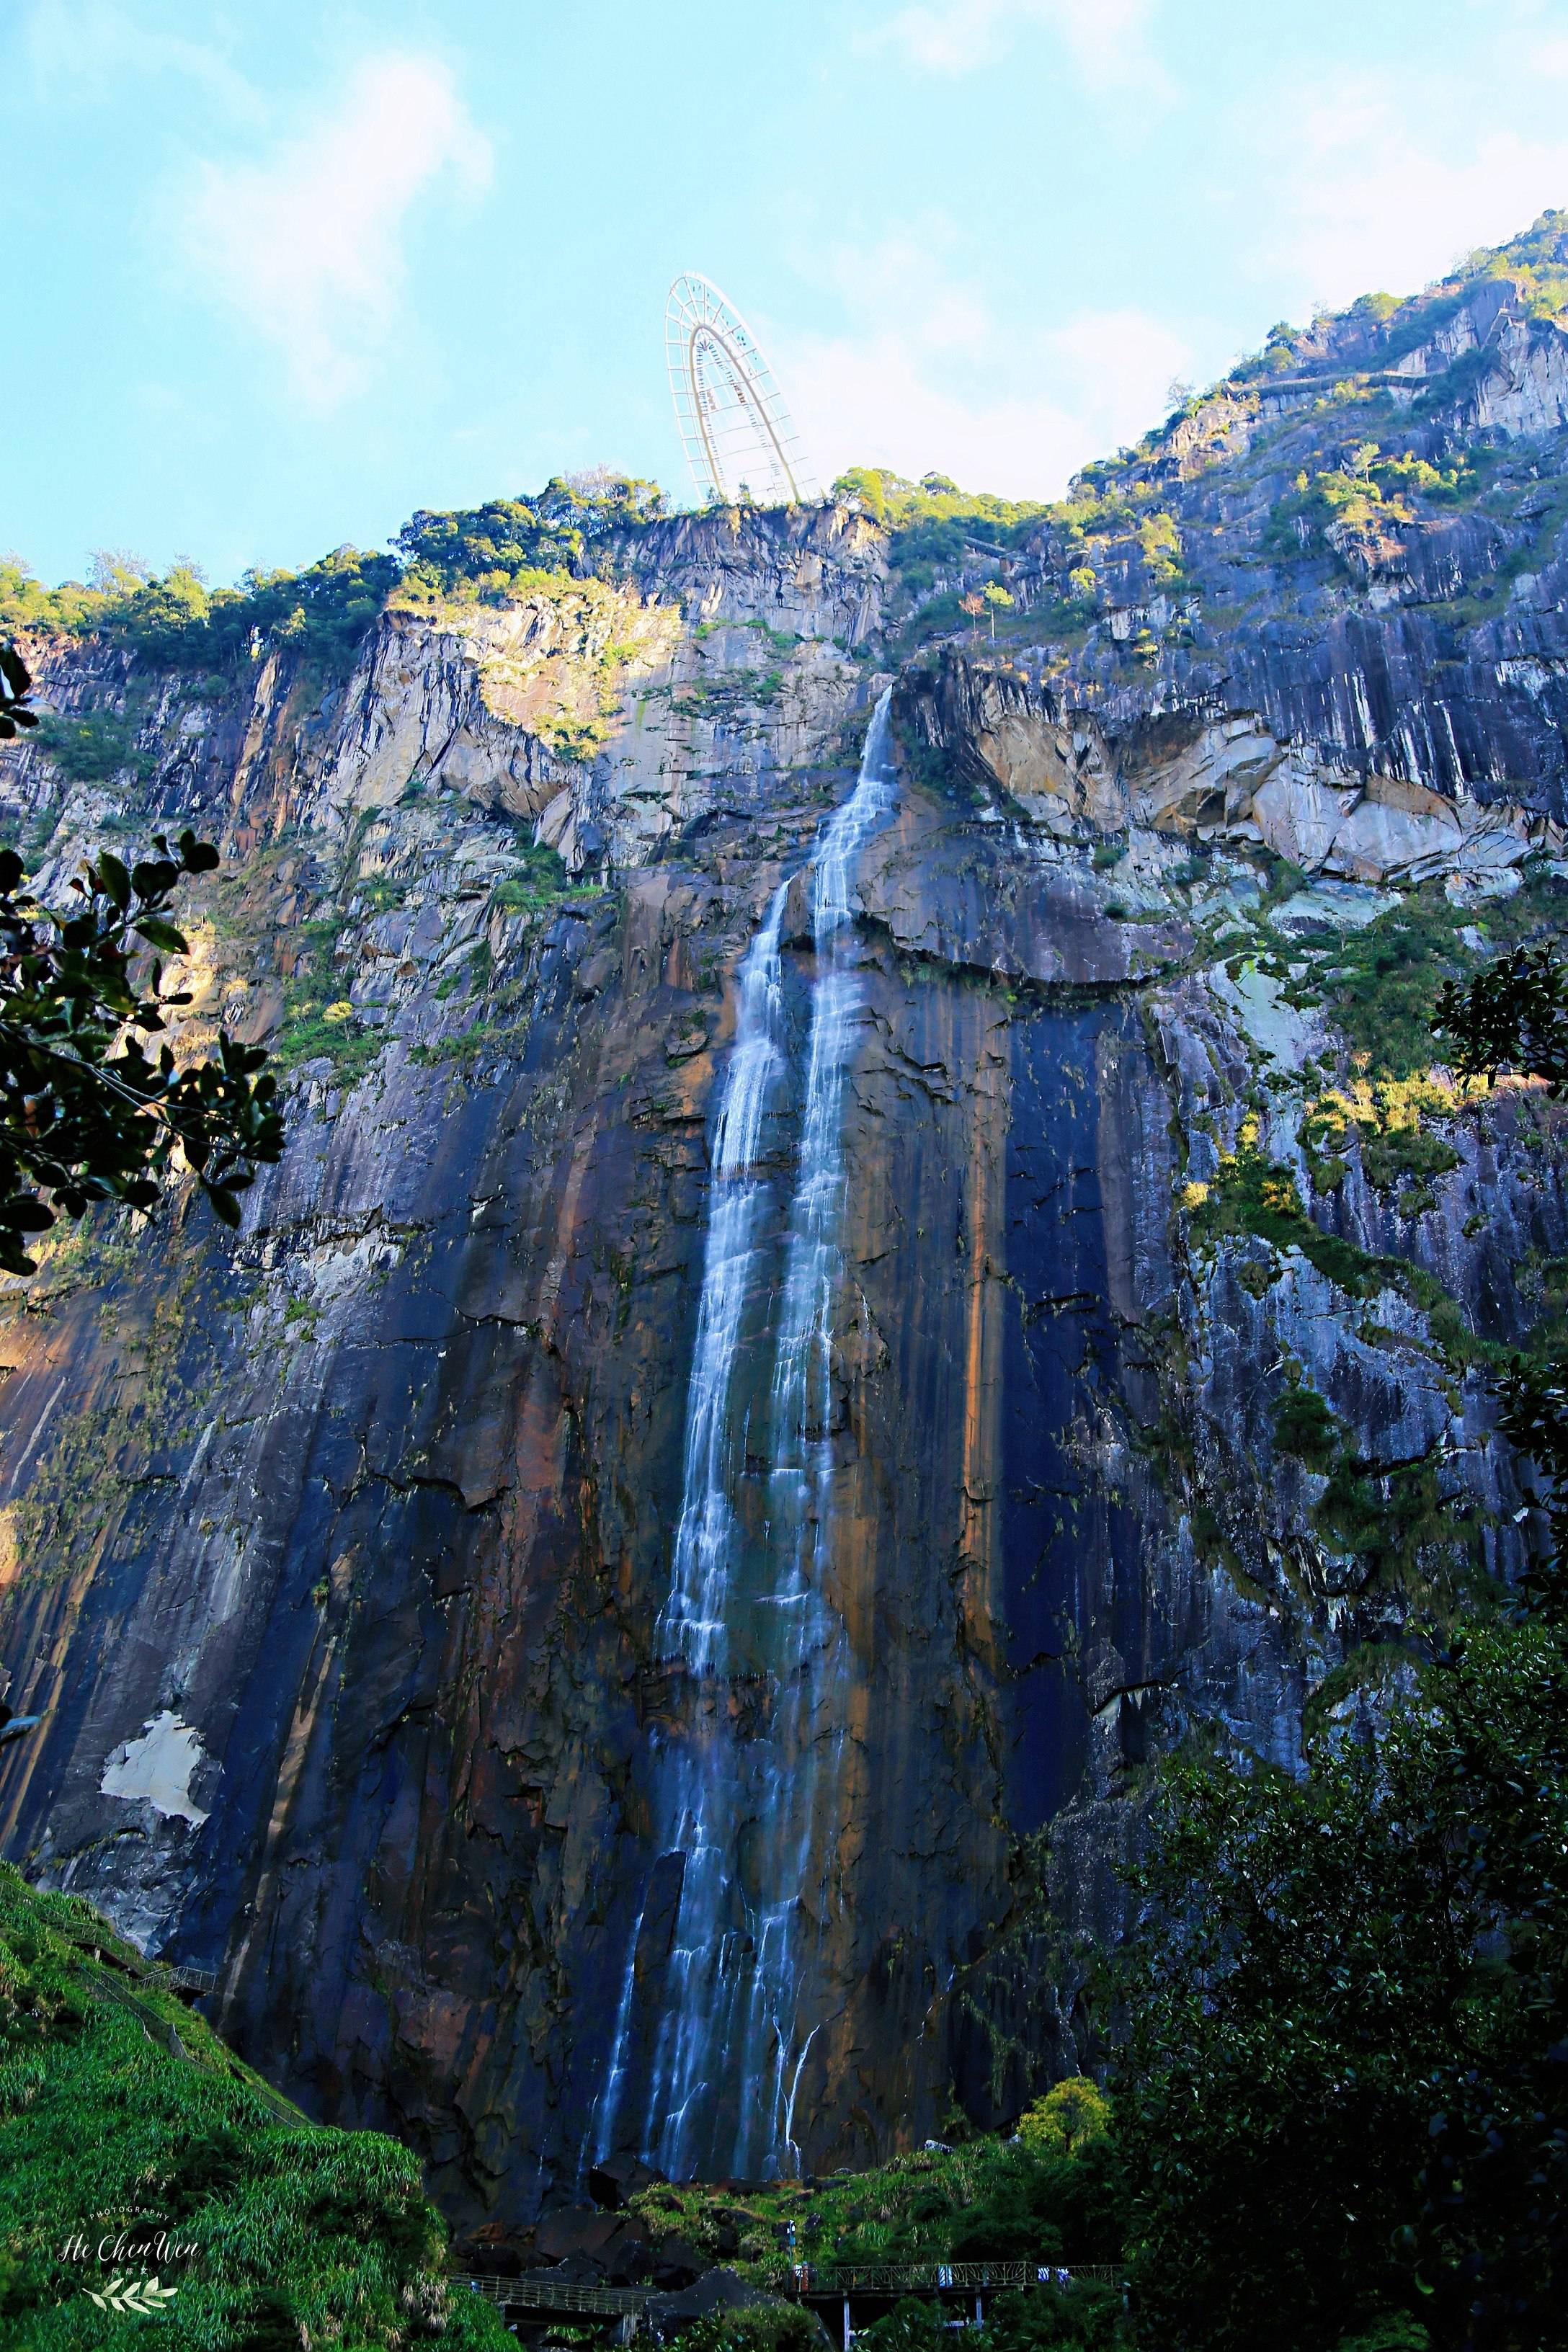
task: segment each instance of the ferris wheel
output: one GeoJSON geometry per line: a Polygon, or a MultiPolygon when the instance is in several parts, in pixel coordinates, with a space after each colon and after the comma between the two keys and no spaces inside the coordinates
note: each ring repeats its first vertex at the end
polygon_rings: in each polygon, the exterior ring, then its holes
{"type": "Polygon", "coordinates": [[[699,498],[704,504],[745,499],[762,505],[813,502],[820,493],[773,371],[744,319],[712,284],[696,272],[679,276],[670,288],[666,312],[666,351],[677,421],[699,498]]]}

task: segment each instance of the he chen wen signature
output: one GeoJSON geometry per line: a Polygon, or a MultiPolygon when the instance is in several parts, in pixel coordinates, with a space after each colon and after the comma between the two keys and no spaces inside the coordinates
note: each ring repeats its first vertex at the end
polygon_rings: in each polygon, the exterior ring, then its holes
{"type": "Polygon", "coordinates": [[[128,2315],[156,2315],[167,2310],[176,2297],[177,2287],[162,2284],[159,2271],[149,2269],[154,2262],[161,2267],[186,2258],[197,2251],[195,2241],[182,2241],[167,2229],[140,2238],[128,2230],[102,2234],[94,2245],[85,2231],[78,2231],[66,2240],[60,2250],[61,2262],[84,2263],[93,2260],[111,2268],[112,2274],[103,2287],[87,2289],[89,2299],[100,2308],[128,2315]]]}

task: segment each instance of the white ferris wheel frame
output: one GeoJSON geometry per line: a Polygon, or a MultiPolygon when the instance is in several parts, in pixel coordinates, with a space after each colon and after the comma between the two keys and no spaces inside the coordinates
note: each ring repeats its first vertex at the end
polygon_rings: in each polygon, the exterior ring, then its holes
{"type": "Polygon", "coordinates": [[[770,466],[775,488],[788,504],[812,503],[818,494],[804,448],[773,372],[751,328],[718,288],[697,272],[684,272],[670,286],[666,312],[666,352],[678,426],[699,499],[731,504],[742,481],[721,441],[741,429],[770,466]],[[728,428],[722,425],[711,379],[716,374],[735,404],[728,428]]]}

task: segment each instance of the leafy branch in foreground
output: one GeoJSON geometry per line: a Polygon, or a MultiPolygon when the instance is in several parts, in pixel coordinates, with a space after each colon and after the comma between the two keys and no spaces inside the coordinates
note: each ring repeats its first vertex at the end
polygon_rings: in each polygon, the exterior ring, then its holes
{"type": "Polygon", "coordinates": [[[258,1164],[279,1160],[285,1137],[265,1052],[219,1033],[216,1058],[181,1067],[167,1042],[150,1054],[142,1038],[166,1030],[166,1013],[190,1002],[188,992],[163,992],[161,953],[186,953],[187,941],[167,913],[179,881],[216,867],[218,852],[186,830],[174,847],[156,835],[154,855],[130,868],[106,850],[69,885],[74,899],[60,912],[26,897],[25,869],[14,851],[0,851],[0,1269],[23,1276],[37,1271],[24,1238],[52,1227],[58,1209],[78,1216],[94,1202],[113,1199],[145,1212],[156,1205],[160,1178],[176,1147],[219,1216],[232,1226],[239,1223],[238,1193],[252,1182],[258,1164]],[[155,954],[144,983],[132,970],[145,947],[155,954]]]}
{"type": "Polygon", "coordinates": [[[37,714],[30,708],[31,677],[12,645],[0,646],[0,740],[14,740],[19,729],[36,727],[38,722],[37,714]]]}
{"type": "Polygon", "coordinates": [[[1454,1065],[1458,1076],[1494,1077],[1504,1067],[1544,1079],[1555,1096],[1568,1088],[1568,969],[1552,945],[1505,952],[1468,982],[1447,982],[1438,992],[1435,1025],[1458,1048],[1454,1065]]]}

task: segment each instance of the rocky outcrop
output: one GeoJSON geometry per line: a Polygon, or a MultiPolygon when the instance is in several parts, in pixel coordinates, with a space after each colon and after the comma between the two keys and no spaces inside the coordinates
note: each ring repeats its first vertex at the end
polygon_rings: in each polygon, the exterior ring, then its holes
{"type": "Polygon", "coordinates": [[[1201,710],[1183,709],[1141,716],[1111,749],[1096,718],[1069,709],[1060,693],[1016,670],[978,670],[949,653],[939,666],[906,682],[900,702],[912,741],[947,761],[976,794],[978,816],[994,825],[1019,819],[1053,843],[1091,845],[1107,836],[1124,836],[1149,855],[1163,839],[1267,848],[1304,872],[1368,882],[1442,878],[1458,893],[1507,895],[1531,851],[1556,853],[1563,845],[1563,828],[1526,805],[1497,799],[1484,803],[1461,784],[1449,793],[1386,772],[1366,775],[1310,744],[1278,739],[1254,712],[1208,719],[1201,710]]]}
{"type": "MultiPolygon", "coordinates": [[[[835,508],[795,516],[679,518],[629,541],[612,589],[487,610],[392,610],[336,680],[275,655],[223,691],[73,646],[39,656],[55,705],[121,713],[135,768],[73,787],[36,747],[5,754],[0,791],[51,843],[48,887],[94,835],[175,816],[223,835],[226,860],[193,923],[194,1014],[270,1041],[289,1076],[289,1147],[229,1241],[176,1192],[149,1228],[96,1223],[5,1300],[0,1651],[39,1730],[0,1755],[6,1853],[98,1901],[149,1949],[218,1970],[223,2028],[312,2113],[409,2135],[455,2219],[501,2243],[581,2193],[629,1953],[638,2001],[658,2008],[680,1876],[651,1844],[648,1754],[693,1702],[660,1654],[709,1184],[708,1126],[734,1021],[734,971],[763,907],[846,790],[889,656],[886,541],[865,518],[835,508]]],[[[898,675],[899,806],[861,866],[863,1017],[847,1096],[844,1279],[831,1371],[833,1592],[856,1677],[832,1881],[810,1926],[836,1996],[801,2064],[795,2134],[811,2169],[864,2161],[940,2129],[952,2100],[992,2121],[1092,2053],[1082,1992],[1091,1945],[1113,1936],[1152,1762],[1186,1736],[1296,1762],[1312,1714],[1356,1715],[1469,1579],[1516,1571],[1531,1537],[1515,1465],[1490,1433],[1485,1351],[1559,1313],[1568,1230],[1557,1110],[1527,1088],[1468,1104],[1438,1077],[1367,1073],[1365,1040],[1414,1019],[1379,942],[1460,959],[1552,908],[1561,782],[1555,553],[1454,656],[1439,619],[1339,587],[1331,612],[1205,623],[1148,660],[1102,621],[1063,656],[1044,595],[994,659],[952,644],[898,675]]],[[[1242,499],[1270,417],[1252,393],[1167,453],[1194,498],[1242,499]]],[[[784,916],[785,1013],[803,1019],[813,952],[806,908],[784,916]]],[[[773,1696],[742,1675],[710,1698],[747,1739],[773,1696]]]]}

